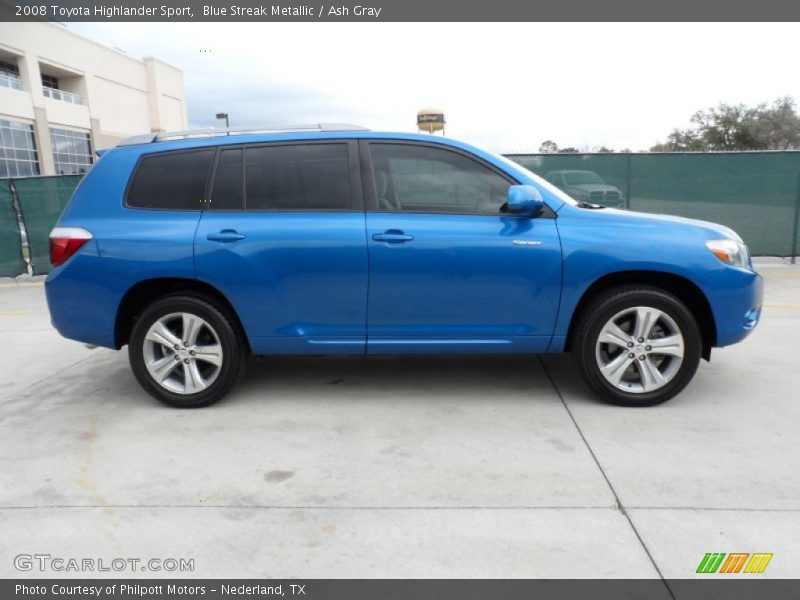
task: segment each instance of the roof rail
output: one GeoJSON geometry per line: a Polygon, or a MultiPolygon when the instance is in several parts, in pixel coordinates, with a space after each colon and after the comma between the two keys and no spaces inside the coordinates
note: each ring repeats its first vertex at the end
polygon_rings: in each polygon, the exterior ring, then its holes
{"type": "Polygon", "coordinates": [[[316,123],[312,124],[304,124],[283,126],[239,127],[216,129],[212,128],[143,134],[130,137],[123,140],[116,145],[125,146],[152,143],[168,140],[187,139],[195,137],[212,137],[228,135],[238,135],[256,133],[297,132],[309,131],[330,132],[361,131],[367,130],[367,128],[355,125],[332,123],[316,123]]]}

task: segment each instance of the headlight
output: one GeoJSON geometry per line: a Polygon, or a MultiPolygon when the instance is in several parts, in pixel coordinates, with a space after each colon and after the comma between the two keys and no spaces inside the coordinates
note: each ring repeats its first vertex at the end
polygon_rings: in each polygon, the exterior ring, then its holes
{"type": "Polygon", "coordinates": [[[749,252],[747,246],[743,243],[732,239],[707,240],[706,245],[711,252],[719,259],[727,264],[750,270],[751,266],[749,252]]]}

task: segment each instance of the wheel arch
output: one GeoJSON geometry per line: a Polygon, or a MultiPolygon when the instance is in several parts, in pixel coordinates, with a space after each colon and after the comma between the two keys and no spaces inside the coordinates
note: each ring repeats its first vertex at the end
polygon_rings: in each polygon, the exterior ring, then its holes
{"type": "Polygon", "coordinates": [[[119,304],[115,321],[114,337],[116,349],[120,348],[128,343],[134,324],[144,309],[153,302],[167,296],[185,293],[209,300],[225,310],[231,319],[234,326],[240,334],[248,352],[250,352],[249,341],[240,319],[233,306],[223,293],[213,286],[202,281],[194,279],[169,277],[148,279],[138,282],[127,290],[119,304]]]}
{"type": "Polygon", "coordinates": [[[711,348],[715,346],[717,337],[716,324],[710,304],[704,292],[688,278],[670,272],[633,270],[609,273],[597,279],[583,293],[571,317],[564,350],[570,351],[576,327],[584,311],[594,297],[617,286],[636,284],[646,285],[658,288],[675,296],[687,306],[694,316],[700,329],[703,346],[701,355],[706,361],[710,359],[711,348]]]}

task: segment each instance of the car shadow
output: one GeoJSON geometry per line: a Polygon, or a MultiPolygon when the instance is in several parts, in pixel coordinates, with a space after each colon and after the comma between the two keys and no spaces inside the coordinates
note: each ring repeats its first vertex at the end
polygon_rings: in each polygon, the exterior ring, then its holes
{"type": "Polygon", "coordinates": [[[314,394],[339,395],[344,394],[377,397],[385,393],[396,395],[458,395],[464,397],[473,397],[524,392],[552,392],[552,386],[537,357],[529,355],[519,356],[414,356],[305,356],[251,357],[245,377],[232,392],[230,400],[236,402],[253,395],[288,394],[300,389],[313,395],[301,394],[304,399],[314,398],[314,394]]]}

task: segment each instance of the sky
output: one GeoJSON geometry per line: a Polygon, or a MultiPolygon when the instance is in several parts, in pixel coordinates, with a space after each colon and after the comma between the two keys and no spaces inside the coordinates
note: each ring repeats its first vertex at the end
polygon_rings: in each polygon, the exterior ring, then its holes
{"type": "Polygon", "coordinates": [[[615,149],[647,150],[676,127],[686,127],[693,112],[722,102],[756,104],[788,95],[800,100],[800,84],[796,64],[800,24],[484,23],[267,23],[220,24],[198,23],[69,23],[69,29],[135,57],[154,56],[184,70],[190,127],[220,126],[213,115],[228,111],[232,127],[319,122],[353,123],[380,130],[415,131],[417,110],[431,105],[445,111],[448,135],[499,152],[536,151],[545,139],[584,150],[605,146],[615,149]]]}

